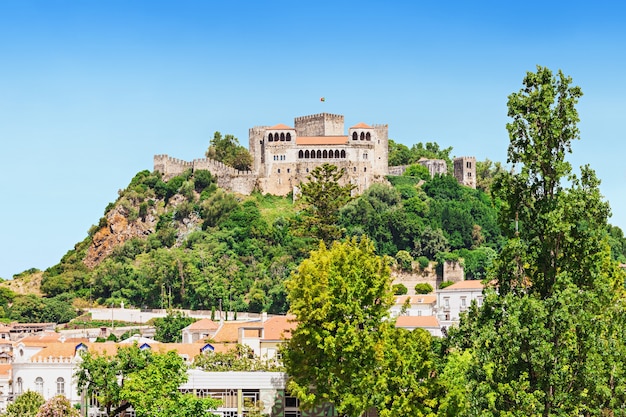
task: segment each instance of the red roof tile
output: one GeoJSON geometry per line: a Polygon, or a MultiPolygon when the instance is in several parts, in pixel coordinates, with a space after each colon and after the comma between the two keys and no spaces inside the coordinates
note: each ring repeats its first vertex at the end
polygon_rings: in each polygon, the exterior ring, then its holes
{"type": "Polygon", "coordinates": [[[340,145],[348,143],[348,136],[317,136],[315,137],[296,137],[296,145],[340,145]]]}
{"type": "Polygon", "coordinates": [[[439,327],[439,322],[435,316],[400,316],[396,318],[396,327],[426,328],[439,327]]]}
{"type": "Polygon", "coordinates": [[[466,281],[461,281],[447,287],[439,291],[458,290],[482,289],[485,287],[482,282],[483,281],[477,280],[464,280],[466,281]]]}
{"type": "Polygon", "coordinates": [[[295,130],[295,129],[284,124],[277,124],[277,125],[270,127],[266,130],[295,130]]]}
{"type": "Polygon", "coordinates": [[[189,326],[189,330],[217,330],[219,326],[219,325],[212,320],[210,319],[206,318],[197,321],[193,323],[189,326]]]}
{"type": "Polygon", "coordinates": [[[362,129],[364,128],[371,129],[372,127],[362,122],[361,122],[356,125],[352,126],[351,129],[362,129]]]}
{"type": "Polygon", "coordinates": [[[290,338],[291,330],[295,329],[297,325],[295,321],[295,316],[291,316],[276,316],[269,318],[263,323],[264,331],[264,336],[263,340],[281,340],[290,338]]]}

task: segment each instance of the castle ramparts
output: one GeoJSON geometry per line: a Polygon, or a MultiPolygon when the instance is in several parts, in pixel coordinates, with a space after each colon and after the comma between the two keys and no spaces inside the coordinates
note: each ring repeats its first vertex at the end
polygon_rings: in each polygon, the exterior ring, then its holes
{"type": "MultiPolygon", "coordinates": [[[[343,181],[354,186],[355,193],[360,194],[373,184],[386,182],[385,175],[399,175],[405,170],[388,166],[388,124],[369,125],[361,123],[348,129],[347,136],[344,130],[344,115],[322,113],[294,118],[294,127],[282,126],[277,127],[257,126],[249,129],[249,150],[253,159],[253,171],[239,171],[220,162],[209,158],[195,159],[190,162],[163,155],[154,155],[154,170],[163,174],[166,180],[189,170],[207,170],[217,177],[217,186],[234,192],[249,195],[256,189],[262,192],[277,195],[286,195],[297,190],[300,184],[307,181],[310,172],[324,163],[332,164],[344,171],[343,181]]],[[[465,156],[457,166],[457,158],[454,162],[455,175],[462,184],[475,187],[475,158],[465,156]]],[[[420,162],[428,167],[432,175],[445,172],[445,161],[427,160],[431,162],[420,162]]]]}

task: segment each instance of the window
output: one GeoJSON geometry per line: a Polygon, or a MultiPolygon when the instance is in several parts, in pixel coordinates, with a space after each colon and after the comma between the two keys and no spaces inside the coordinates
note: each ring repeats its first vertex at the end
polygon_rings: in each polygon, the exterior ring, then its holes
{"type": "Polygon", "coordinates": [[[285,135],[286,134],[282,133],[280,135],[280,141],[285,141],[285,135]]]}
{"type": "Polygon", "coordinates": [[[482,299],[482,297],[478,297],[477,299],[477,303],[478,307],[482,306],[483,297],[482,299]]]}
{"type": "Polygon", "coordinates": [[[56,380],[57,388],[56,394],[59,395],[65,395],[65,383],[64,378],[60,377],[56,380]]]}
{"type": "Polygon", "coordinates": [[[364,168],[364,172],[366,172],[367,168],[365,166],[364,168]]]}
{"type": "Polygon", "coordinates": [[[286,139],[287,141],[291,141],[291,134],[289,133],[286,134],[286,139]]]}
{"type": "Polygon", "coordinates": [[[322,154],[321,150],[317,150],[317,156],[318,160],[320,158],[322,158],[322,154]]]}
{"type": "Polygon", "coordinates": [[[324,158],[328,158],[328,154],[327,150],[324,150],[322,156],[324,158]]]}
{"type": "Polygon", "coordinates": [[[269,142],[273,142],[274,138],[273,140],[273,135],[274,134],[270,133],[268,139],[269,142]]]}
{"type": "Polygon", "coordinates": [[[298,158],[300,158],[300,159],[304,157],[304,153],[301,149],[300,151],[299,149],[298,158]]]}
{"type": "Polygon", "coordinates": [[[282,173],[281,172],[280,168],[279,170],[278,168],[278,174],[282,173]]]}
{"type": "Polygon", "coordinates": [[[305,155],[304,157],[308,159],[309,157],[310,159],[310,155],[309,150],[306,150],[304,154],[305,155]]]}
{"type": "Polygon", "coordinates": [[[353,140],[357,140],[358,138],[358,134],[355,132],[353,132],[352,138],[353,140]]]}
{"type": "Polygon", "coordinates": [[[466,297],[461,297],[461,308],[466,308],[467,306],[467,302],[466,297]]]}
{"type": "Polygon", "coordinates": [[[42,378],[41,377],[37,377],[35,380],[35,390],[39,393],[43,395],[43,386],[44,382],[42,378]]]}
{"type": "Polygon", "coordinates": [[[467,168],[471,168],[471,162],[466,162],[466,166],[467,168]]]}
{"type": "Polygon", "coordinates": [[[366,140],[369,141],[371,140],[371,135],[368,131],[366,134],[366,140]]]}
{"type": "Polygon", "coordinates": [[[23,381],[21,377],[18,377],[16,383],[16,393],[18,394],[22,394],[23,392],[23,381]]]}
{"type": "Polygon", "coordinates": [[[368,155],[365,151],[363,154],[363,159],[368,159],[368,155]]]}
{"type": "Polygon", "coordinates": [[[287,168],[287,173],[290,173],[290,168],[287,168]]]}
{"type": "Polygon", "coordinates": [[[450,307],[450,301],[449,297],[445,297],[444,300],[444,308],[449,309],[450,307]]]}

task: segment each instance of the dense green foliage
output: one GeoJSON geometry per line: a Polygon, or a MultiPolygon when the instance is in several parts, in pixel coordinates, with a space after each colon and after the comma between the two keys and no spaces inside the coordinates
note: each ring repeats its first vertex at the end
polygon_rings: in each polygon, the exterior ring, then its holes
{"type": "MultiPolygon", "coordinates": [[[[607,228],[608,204],[602,200],[594,172],[589,167],[582,167],[580,176],[574,175],[565,157],[571,150],[572,141],[579,139],[578,116],[575,105],[582,94],[579,88],[571,85],[571,79],[560,72],[556,75],[546,68],[538,67],[536,73],[527,73],[522,90],[509,96],[509,116],[514,120],[506,126],[511,140],[508,152],[509,162],[519,165],[519,171],[499,176],[493,186],[493,193],[503,201],[500,219],[508,241],[495,260],[491,272],[498,291],[487,290],[482,308],[473,307],[457,331],[452,330],[451,349],[469,352],[468,364],[463,373],[466,398],[457,414],[491,416],[624,415],[626,378],[624,324],[624,273],[611,258],[607,228]],[[519,227],[512,223],[511,219],[518,219],[519,227]]],[[[459,356],[450,356],[452,362],[459,356]]]]}
{"type": "Polygon", "coordinates": [[[206,152],[207,157],[216,160],[241,171],[250,170],[252,165],[252,156],[246,148],[240,145],[237,138],[229,134],[222,136],[220,132],[215,132],[213,138],[210,142],[210,146],[206,152]]]}
{"type": "MultiPolygon", "coordinates": [[[[158,172],[140,171],[126,188],[120,191],[118,200],[108,205],[101,220],[89,230],[88,236],[65,255],[59,263],[44,272],[41,287],[47,298],[42,302],[56,304],[55,297],[64,297],[66,309],[74,297],[83,298],[82,304],[121,305],[156,308],[184,308],[229,311],[231,315],[238,311],[285,313],[288,308],[284,281],[322,238],[329,247],[334,240],[365,235],[372,241],[378,254],[393,256],[399,269],[415,273],[447,258],[461,261],[469,278],[482,280],[505,241],[498,220],[501,200],[490,195],[494,178],[504,173],[499,164],[487,161],[478,165],[482,190],[463,187],[450,175],[427,177],[421,165],[412,165],[407,171],[409,175],[388,178],[390,184],[373,184],[361,195],[350,196],[351,185],[341,186],[342,172],[332,165],[322,166],[313,172],[308,183],[302,185],[301,199],[257,194],[244,197],[218,189],[214,175],[205,170],[187,171],[165,181],[158,172]],[[89,268],[84,262],[97,236],[109,233],[120,215],[142,232],[112,248],[112,252],[89,268]]],[[[72,316],[52,305],[44,317],[42,303],[8,293],[0,295],[0,306],[6,317],[21,321],[67,321],[72,316]],[[9,308],[15,297],[16,302],[12,312],[9,308]]],[[[390,163],[413,164],[423,157],[450,160],[451,148],[442,149],[435,143],[417,144],[410,148],[390,141],[389,153],[390,163]]],[[[234,155],[236,139],[215,134],[210,153],[218,159],[234,155]]],[[[626,260],[626,241],[621,230],[607,225],[613,258],[626,260]]]]}
{"type": "Polygon", "coordinates": [[[165,343],[175,343],[181,341],[181,330],[197,320],[187,316],[183,313],[179,311],[174,312],[169,310],[165,317],[154,319],[154,324],[156,331],[154,338],[156,340],[165,343]]]}
{"type": "Polygon", "coordinates": [[[287,283],[291,305],[290,311],[295,315],[298,325],[282,354],[290,378],[288,386],[305,407],[328,402],[333,403],[341,415],[357,416],[371,408],[376,408],[380,416],[417,416],[428,415],[437,409],[437,401],[430,400],[438,389],[436,379],[430,377],[435,367],[430,335],[423,329],[411,331],[396,328],[388,316],[392,300],[390,285],[390,258],[375,255],[373,244],[366,237],[353,238],[343,243],[335,242],[330,250],[324,244],[299,266],[298,270],[287,283]]]}
{"type": "Polygon", "coordinates": [[[138,417],[167,417],[171,416],[210,417],[214,415],[209,411],[217,406],[217,400],[199,398],[192,394],[182,394],[178,387],[187,380],[186,366],[183,359],[174,351],[163,353],[154,353],[149,349],[141,349],[135,346],[119,346],[115,355],[97,355],[84,350],[81,354],[82,359],[76,374],[78,389],[83,389],[90,395],[94,395],[108,416],[112,417],[132,406],[138,417]]]}
{"type": "Polygon", "coordinates": [[[28,390],[18,396],[13,402],[8,404],[4,417],[35,417],[40,408],[44,403],[45,401],[42,395],[37,392],[28,390]]]}

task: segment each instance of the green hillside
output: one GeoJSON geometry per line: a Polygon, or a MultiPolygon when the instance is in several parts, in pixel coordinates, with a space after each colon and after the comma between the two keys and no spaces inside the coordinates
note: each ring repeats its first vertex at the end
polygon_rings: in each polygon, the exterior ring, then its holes
{"type": "MultiPolygon", "coordinates": [[[[318,245],[318,240],[303,225],[303,207],[291,198],[257,194],[242,196],[227,192],[217,187],[215,179],[208,171],[188,171],[165,182],[158,172],[140,171],[120,194],[117,200],[106,207],[104,215],[88,232],[88,236],[65,255],[60,262],[44,271],[40,287],[32,290],[44,293],[46,300],[60,299],[67,305],[72,299],[80,305],[121,305],[154,308],[171,307],[197,309],[227,308],[238,311],[284,313],[288,309],[284,281],[304,258],[318,245]]],[[[481,279],[502,246],[503,238],[498,225],[498,203],[487,193],[494,176],[502,170],[500,165],[485,161],[477,166],[479,190],[463,187],[450,175],[430,177],[418,165],[400,177],[388,177],[388,184],[376,184],[341,208],[337,217],[337,225],[343,237],[367,235],[374,241],[377,253],[395,258],[397,267],[410,269],[411,260],[423,264],[427,261],[462,260],[468,279],[481,279]]],[[[417,145],[410,148],[390,142],[391,159],[411,164],[423,156],[449,158],[450,147],[441,151],[437,144],[417,145]]],[[[624,238],[620,228],[610,228],[614,259],[624,259],[624,238]]],[[[20,316],[7,307],[3,315],[16,319],[37,319],[35,312],[20,316]]],[[[5,305],[20,297],[8,290],[5,305]]]]}

